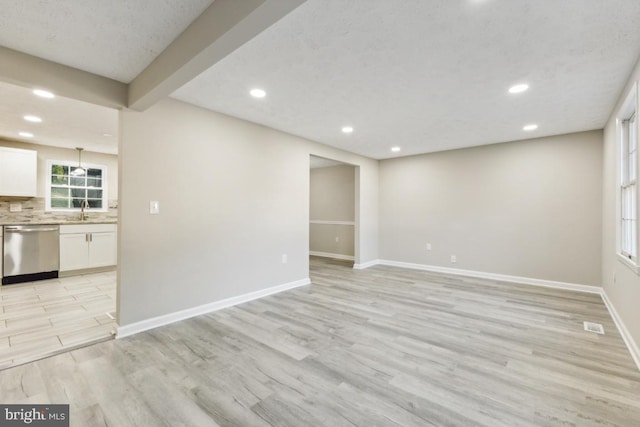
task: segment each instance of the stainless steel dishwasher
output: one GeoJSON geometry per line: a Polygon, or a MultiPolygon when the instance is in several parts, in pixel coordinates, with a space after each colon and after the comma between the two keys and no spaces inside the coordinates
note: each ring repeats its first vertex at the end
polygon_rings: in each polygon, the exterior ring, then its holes
{"type": "Polygon", "coordinates": [[[3,273],[2,284],[4,285],[58,277],[59,263],[59,225],[23,225],[19,226],[3,226],[3,273]]]}

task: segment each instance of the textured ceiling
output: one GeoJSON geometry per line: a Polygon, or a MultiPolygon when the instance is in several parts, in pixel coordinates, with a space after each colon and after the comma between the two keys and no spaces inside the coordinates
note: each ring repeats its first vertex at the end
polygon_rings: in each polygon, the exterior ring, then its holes
{"type": "Polygon", "coordinates": [[[640,0],[562,0],[310,0],[172,95],[178,99],[374,158],[384,158],[602,128],[640,52],[640,0]],[[530,91],[517,95],[507,94],[507,88],[518,82],[530,83],[530,91]],[[266,89],[268,96],[257,101],[247,94],[252,86],[266,89]],[[540,127],[535,132],[522,132],[523,125],[536,122],[540,127]],[[339,132],[343,125],[352,125],[356,131],[348,135],[339,132]],[[399,154],[390,152],[391,146],[401,146],[399,154]]]}
{"type": "Polygon", "coordinates": [[[118,150],[118,114],[116,110],[62,97],[57,97],[53,99],[45,99],[37,97],[28,89],[0,82],[0,138],[32,143],[68,148],[82,147],[89,151],[116,154],[118,150]],[[24,115],[35,115],[42,119],[42,123],[31,123],[24,120],[24,115]],[[25,138],[18,135],[21,130],[33,134],[34,138],[25,138]]]}
{"type": "MultiPolygon", "coordinates": [[[[640,53],[640,0],[561,0],[310,0],[173,94],[175,98],[374,158],[386,158],[601,128],[610,113],[626,79],[640,53]],[[530,91],[517,95],[507,94],[508,86],[521,82],[530,83],[530,91]],[[264,88],[269,94],[261,100],[251,98],[247,91],[254,87],[264,88]],[[523,125],[536,122],[540,127],[534,132],[522,132],[523,125]],[[339,132],[345,124],[356,128],[351,135],[339,132]],[[390,152],[392,146],[402,147],[399,153],[390,152]]],[[[128,83],[197,17],[213,0],[55,0],[0,0],[0,45],[128,83]]],[[[64,111],[45,113],[49,119],[38,127],[39,143],[72,146],[94,143],[96,151],[115,152],[115,143],[106,149],[99,137],[112,123],[94,120],[114,112],[87,114],[92,106],[79,104],[64,111]]],[[[42,108],[27,92],[24,98],[0,92],[0,135],[15,139],[16,130],[24,126],[22,111],[42,108]]],[[[53,106],[67,102],[60,97],[53,106]]]]}
{"type": "Polygon", "coordinates": [[[0,0],[0,45],[59,63],[123,82],[130,82],[213,2],[212,0],[0,0]]]}

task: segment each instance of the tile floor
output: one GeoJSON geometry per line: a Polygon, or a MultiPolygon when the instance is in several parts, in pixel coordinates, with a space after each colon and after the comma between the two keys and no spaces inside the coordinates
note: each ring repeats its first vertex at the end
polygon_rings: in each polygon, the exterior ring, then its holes
{"type": "Polygon", "coordinates": [[[109,316],[115,317],[116,303],[116,271],[106,272],[19,284],[0,286],[0,369],[4,369],[94,342],[111,338],[116,328],[116,321],[109,316]]]}

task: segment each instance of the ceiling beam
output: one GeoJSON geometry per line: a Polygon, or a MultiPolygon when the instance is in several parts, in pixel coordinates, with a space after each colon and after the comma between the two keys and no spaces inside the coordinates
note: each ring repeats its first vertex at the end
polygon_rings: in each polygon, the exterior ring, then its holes
{"type": "Polygon", "coordinates": [[[87,72],[0,46],[0,81],[24,87],[46,89],[58,95],[112,108],[121,108],[127,106],[127,85],[123,83],[87,72]]]}
{"type": "Polygon", "coordinates": [[[129,108],[140,111],[144,110],[169,95],[244,44],[286,15],[306,0],[216,0],[145,69],[129,84],[128,103],[129,108]]]}

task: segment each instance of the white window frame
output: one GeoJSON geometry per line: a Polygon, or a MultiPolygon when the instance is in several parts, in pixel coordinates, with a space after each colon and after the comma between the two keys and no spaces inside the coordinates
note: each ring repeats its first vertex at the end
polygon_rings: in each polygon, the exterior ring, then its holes
{"type": "MultiPolygon", "coordinates": [[[[51,197],[52,177],[51,170],[53,165],[60,165],[74,168],[78,166],[78,162],[58,160],[47,160],[47,181],[45,203],[45,211],[50,212],[80,212],[82,208],[67,208],[51,207],[51,197]]],[[[86,169],[102,169],[102,208],[89,208],[87,212],[108,212],[109,207],[108,190],[108,178],[107,180],[108,169],[106,165],[86,163],[82,162],[82,167],[86,169]]]]}
{"type": "Polygon", "coordinates": [[[638,238],[639,234],[638,213],[639,188],[638,179],[638,133],[638,105],[637,82],[631,89],[617,115],[617,141],[618,155],[617,202],[617,251],[618,259],[633,270],[636,274],[640,274],[640,267],[638,263],[638,238]]]}

